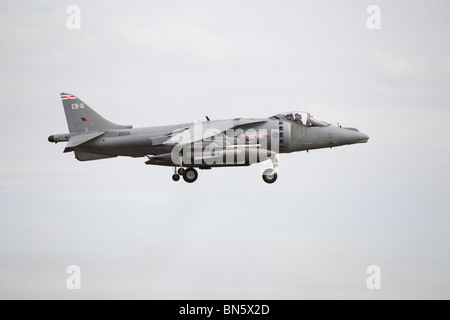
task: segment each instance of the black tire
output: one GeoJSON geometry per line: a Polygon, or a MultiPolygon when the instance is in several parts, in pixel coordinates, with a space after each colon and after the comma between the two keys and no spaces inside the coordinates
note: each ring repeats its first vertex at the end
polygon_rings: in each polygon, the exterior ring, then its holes
{"type": "Polygon", "coordinates": [[[277,172],[274,171],[276,170],[270,169],[266,169],[263,173],[262,177],[265,182],[269,184],[274,183],[277,179],[277,172]]]}
{"type": "Polygon", "coordinates": [[[198,176],[198,172],[193,168],[188,168],[184,170],[183,178],[186,182],[191,183],[192,183],[197,180],[198,176]]]}
{"type": "Polygon", "coordinates": [[[173,174],[172,177],[173,181],[179,181],[180,180],[180,176],[177,174],[173,174]]]}
{"type": "Polygon", "coordinates": [[[179,168],[178,171],[177,171],[180,176],[184,175],[184,171],[186,171],[182,168],[179,168]]]}

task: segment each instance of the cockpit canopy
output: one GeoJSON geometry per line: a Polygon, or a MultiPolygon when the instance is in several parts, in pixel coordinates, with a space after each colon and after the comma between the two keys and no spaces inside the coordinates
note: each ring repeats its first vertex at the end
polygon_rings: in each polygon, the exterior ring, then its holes
{"type": "Polygon", "coordinates": [[[314,118],[314,116],[309,113],[300,111],[294,111],[290,112],[286,112],[277,116],[279,119],[279,116],[283,117],[287,120],[295,122],[309,127],[328,126],[329,124],[328,122],[314,118]]]}

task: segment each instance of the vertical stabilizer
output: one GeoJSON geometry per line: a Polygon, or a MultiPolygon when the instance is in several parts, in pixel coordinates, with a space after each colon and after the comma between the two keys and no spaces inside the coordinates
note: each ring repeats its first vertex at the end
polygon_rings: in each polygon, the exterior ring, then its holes
{"type": "Polygon", "coordinates": [[[77,97],[68,93],[61,93],[61,97],[70,133],[95,132],[118,129],[132,128],[132,126],[120,125],[113,123],[105,119],[77,97]]]}

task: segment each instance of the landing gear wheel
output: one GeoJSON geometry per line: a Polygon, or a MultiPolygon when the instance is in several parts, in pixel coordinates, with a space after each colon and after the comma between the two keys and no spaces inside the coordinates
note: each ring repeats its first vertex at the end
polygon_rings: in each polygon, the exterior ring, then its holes
{"type": "Polygon", "coordinates": [[[277,179],[277,173],[275,170],[271,169],[266,169],[263,173],[262,177],[265,182],[270,184],[275,182],[277,179]]]}
{"type": "Polygon", "coordinates": [[[178,172],[178,174],[182,176],[183,174],[184,176],[184,171],[185,171],[183,168],[179,168],[177,172],[178,172]]]}
{"type": "Polygon", "coordinates": [[[183,178],[186,182],[191,183],[197,180],[198,176],[198,175],[197,171],[193,168],[188,168],[184,170],[183,178]]]}
{"type": "Polygon", "coordinates": [[[180,175],[176,174],[173,174],[172,177],[173,181],[179,181],[180,179],[180,175]]]}

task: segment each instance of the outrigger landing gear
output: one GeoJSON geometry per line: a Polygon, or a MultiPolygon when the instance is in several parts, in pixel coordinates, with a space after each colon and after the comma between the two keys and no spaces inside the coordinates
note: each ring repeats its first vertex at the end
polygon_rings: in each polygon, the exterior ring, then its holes
{"type": "MultiPolygon", "coordinates": [[[[175,181],[175,182],[180,180],[180,176],[177,172],[177,170],[175,166],[174,169],[174,174],[172,176],[172,180],[175,181]]],[[[179,170],[182,169],[181,167],[179,170]]]]}
{"type": "Polygon", "coordinates": [[[177,171],[177,164],[174,168],[174,173],[172,177],[173,181],[178,181],[180,178],[181,175],[187,183],[192,183],[196,181],[198,177],[198,171],[191,167],[185,169],[182,167],[183,163],[183,156],[182,151],[180,151],[179,156],[179,163],[178,165],[179,167],[177,171]]]}

